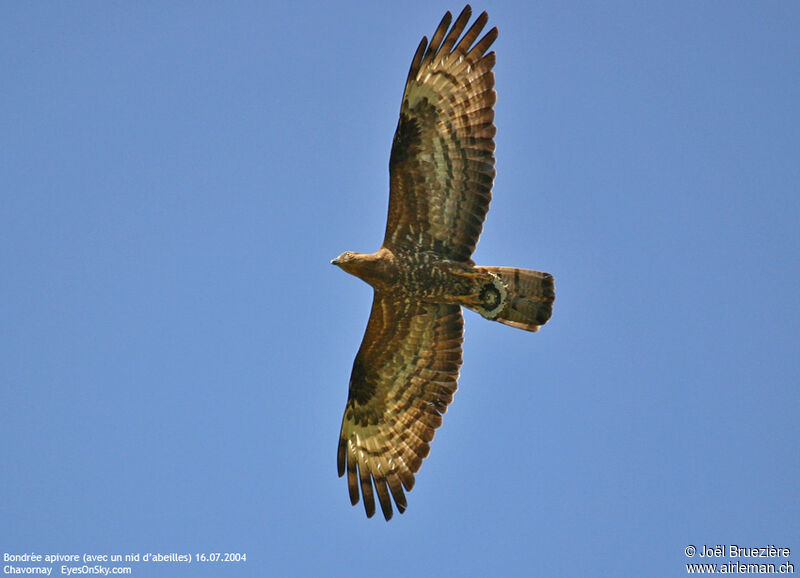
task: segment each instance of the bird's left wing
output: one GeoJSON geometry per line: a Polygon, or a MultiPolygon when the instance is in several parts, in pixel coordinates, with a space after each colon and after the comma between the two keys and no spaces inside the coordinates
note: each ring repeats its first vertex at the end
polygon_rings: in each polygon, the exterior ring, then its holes
{"type": "Polygon", "coordinates": [[[463,340],[463,320],[459,305],[425,304],[401,300],[376,291],[368,324],[362,343],[353,365],[348,398],[339,441],[337,465],[340,478],[346,471],[351,501],[354,506],[359,500],[359,490],[362,495],[367,516],[371,517],[375,511],[374,487],[385,518],[390,519],[392,515],[391,495],[401,514],[406,508],[405,490],[411,490],[414,484],[414,475],[429,452],[429,445],[456,390],[461,358],[461,344],[463,340]]]}
{"type": "Polygon", "coordinates": [[[447,13],[429,42],[423,38],[413,59],[405,87],[399,120],[392,146],[390,161],[390,201],[384,245],[393,250],[406,248],[434,252],[447,259],[469,261],[478,240],[489,205],[495,172],[494,79],[495,52],[486,52],[498,35],[495,27],[477,40],[488,19],[484,11],[461,37],[472,11],[467,5],[450,28],[451,14],[447,13]]]}

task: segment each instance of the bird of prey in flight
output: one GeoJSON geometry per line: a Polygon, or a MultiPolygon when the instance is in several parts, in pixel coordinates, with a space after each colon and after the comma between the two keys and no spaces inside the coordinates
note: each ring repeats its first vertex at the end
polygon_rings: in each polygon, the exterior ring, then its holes
{"type": "Polygon", "coordinates": [[[385,239],[375,254],[345,252],[331,262],[373,286],[374,297],[365,335],[354,361],[338,448],[338,476],[346,475],[351,503],[356,505],[361,495],[368,518],[375,514],[375,493],[387,521],[393,516],[392,500],[401,514],[407,507],[404,491],[410,491],[430,443],[455,392],[462,359],[463,326],[462,305],[486,318],[527,331],[537,331],[551,316],[555,285],[551,274],[510,267],[476,266],[471,259],[489,206],[495,173],[494,76],[495,52],[487,52],[498,34],[496,27],[477,40],[489,17],[484,11],[464,33],[472,11],[468,5],[454,21],[447,11],[429,42],[423,37],[414,55],[406,83],[390,157],[390,195],[385,239]]]}

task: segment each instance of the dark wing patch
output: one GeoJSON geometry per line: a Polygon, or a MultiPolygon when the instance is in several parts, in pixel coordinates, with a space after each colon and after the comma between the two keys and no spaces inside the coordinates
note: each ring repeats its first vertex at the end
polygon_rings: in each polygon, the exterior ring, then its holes
{"type": "Polygon", "coordinates": [[[362,495],[368,518],[375,513],[375,492],[385,518],[390,519],[393,513],[390,494],[401,514],[407,506],[404,491],[412,490],[415,475],[430,450],[429,445],[456,390],[461,358],[461,344],[463,340],[463,321],[459,305],[423,304],[400,301],[376,292],[366,332],[353,366],[349,394],[340,435],[337,460],[339,476],[347,475],[351,503],[355,505],[362,495]]]}
{"type": "Polygon", "coordinates": [[[495,53],[485,53],[498,35],[494,27],[480,41],[475,42],[489,18],[485,12],[480,15],[466,33],[459,39],[472,13],[468,5],[448,30],[452,16],[447,12],[429,43],[424,37],[417,50],[408,75],[390,159],[390,202],[384,245],[391,249],[407,249],[417,251],[433,251],[445,258],[468,262],[478,240],[489,204],[494,176],[494,105],[496,100],[493,71],[495,53]]]}

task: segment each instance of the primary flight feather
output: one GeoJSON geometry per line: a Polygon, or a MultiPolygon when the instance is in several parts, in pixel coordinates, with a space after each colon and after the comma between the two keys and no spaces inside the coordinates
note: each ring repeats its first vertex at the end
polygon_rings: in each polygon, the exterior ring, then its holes
{"type": "Polygon", "coordinates": [[[553,278],[548,273],[508,267],[479,267],[471,259],[489,206],[495,170],[494,77],[495,52],[487,52],[498,35],[495,27],[478,39],[489,18],[484,11],[466,30],[472,12],[467,5],[452,25],[452,15],[447,11],[429,43],[424,37],[416,50],[408,75],[390,157],[390,201],[385,238],[379,251],[369,254],[345,252],[331,262],[374,286],[373,304],[364,338],[354,361],[339,442],[337,461],[339,477],[346,474],[350,497],[354,506],[362,498],[368,518],[374,515],[376,496],[386,521],[393,516],[392,500],[401,514],[407,507],[405,493],[413,488],[416,473],[430,450],[430,443],[455,392],[462,359],[463,324],[462,305],[489,319],[534,332],[550,318],[554,296],[553,278]]]}

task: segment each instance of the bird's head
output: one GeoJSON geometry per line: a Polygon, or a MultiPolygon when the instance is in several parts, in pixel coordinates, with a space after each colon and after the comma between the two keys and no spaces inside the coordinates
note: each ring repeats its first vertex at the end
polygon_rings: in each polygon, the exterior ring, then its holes
{"type": "Polygon", "coordinates": [[[343,268],[346,263],[352,262],[355,255],[355,253],[351,251],[347,251],[332,260],[330,263],[343,268]]]}
{"type": "Polygon", "coordinates": [[[331,263],[371,284],[378,282],[384,275],[384,260],[386,251],[382,249],[375,253],[366,254],[349,251],[343,253],[331,261],[331,263]]]}
{"type": "Polygon", "coordinates": [[[331,263],[339,267],[347,272],[356,275],[360,265],[363,261],[363,255],[352,251],[346,251],[331,261],[331,263]]]}

